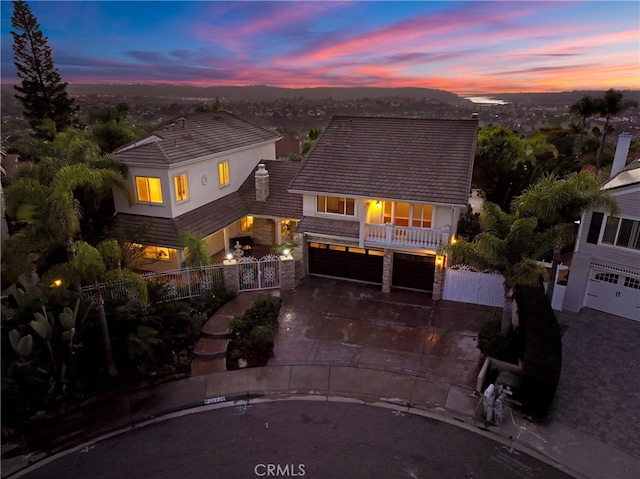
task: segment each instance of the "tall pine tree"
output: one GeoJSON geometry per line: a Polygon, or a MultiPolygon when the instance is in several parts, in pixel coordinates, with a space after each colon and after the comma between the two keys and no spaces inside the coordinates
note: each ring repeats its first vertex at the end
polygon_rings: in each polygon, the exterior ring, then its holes
{"type": "Polygon", "coordinates": [[[23,1],[14,1],[14,11],[12,17],[12,26],[17,31],[11,31],[14,41],[13,45],[14,61],[21,84],[13,86],[20,94],[15,96],[22,102],[24,114],[29,121],[31,127],[35,129],[47,119],[54,121],[58,131],[62,131],[72,123],[74,111],[78,108],[74,106],[74,101],[66,91],[67,83],[63,82],[57,70],[54,65],[52,51],[48,44],[48,38],[43,36],[40,26],[36,18],[32,13],[28,4],[23,1]]]}

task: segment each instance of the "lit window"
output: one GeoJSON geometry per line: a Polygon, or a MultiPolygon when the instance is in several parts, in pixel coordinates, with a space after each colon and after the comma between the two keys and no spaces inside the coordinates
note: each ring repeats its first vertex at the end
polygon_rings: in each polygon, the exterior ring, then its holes
{"type": "Polygon", "coordinates": [[[433,209],[432,205],[398,202],[394,202],[384,201],[383,223],[391,223],[397,226],[408,226],[420,228],[431,228],[432,224],[433,209]]]}
{"type": "Polygon", "coordinates": [[[228,161],[224,161],[219,163],[218,163],[219,185],[222,186],[229,184],[229,165],[228,161]]]}
{"type": "Polygon", "coordinates": [[[152,203],[163,203],[161,182],[160,178],[144,177],[135,177],[137,196],[138,201],[152,203]]]}
{"type": "Polygon", "coordinates": [[[317,212],[324,213],[328,213],[355,216],[355,199],[351,198],[337,197],[318,195],[317,198],[317,212]]]}
{"type": "Polygon", "coordinates": [[[241,219],[241,231],[244,232],[249,232],[249,233],[253,232],[253,220],[254,220],[253,216],[247,216],[241,219]]]}
{"type": "Polygon", "coordinates": [[[153,246],[149,246],[144,249],[144,257],[151,259],[158,259],[164,261],[170,261],[170,252],[169,248],[153,246]]]}
{"type": "Polygon", "coordinates": [[[188,183],[187,174],[181,174],[174,177],[174,182],[176,197],[176,201],[180,202],[189,199],[188,183]]]}
{"type": "Polygon", "coordinates": [[[412,204],[412,227],[431,228],[432,210],[432,205],[412,204]]]}

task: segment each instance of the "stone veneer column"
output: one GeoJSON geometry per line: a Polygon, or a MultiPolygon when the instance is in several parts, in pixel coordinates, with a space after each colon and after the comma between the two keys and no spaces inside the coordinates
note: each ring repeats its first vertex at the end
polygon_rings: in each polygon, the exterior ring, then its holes
{"type": "Polygon", "coordinates": [[[223,260],[223,279],[225,288],[230,291],[239,292],[239,267],[236,259],[230,260],[223,260]]]}
{"type": "Polygon", "coordinates": [[[390,292],[391,288],[393,269],[393,254],[391,250],[387,249],[384,251],[383,266],[382,292],[386,293],[390,292]]]}
{"type": "Polygon", "coordinates": [[[275,236],[275,225],[274,220],[265,218],[261,218],[255,217],[254,219],[252,236],[256,244],[262,245],[266,245],[270,246],[274,244],[275,236]]]}
{"type": "Polygon", "coordinates": [[[293,233],[292,237],[292,241],[295,246],[292,254],[294,258],[295,262],[295,274],[296,280],[300,280],[307,276],[307,251],[305,239],[304,234],[300,233],[293,233]]]}
{"type": "Polygon", "coordinates": [[[432,300],[438,300],[442,299],[442,291],[444,276],[444,256],[442,262],[439,266],[436,258],[436,265],[434,275],[434,280],[432,296],[432,300]]]}
{"type": "Polygon", "coordinates": [[[295,260],[291,254],[284,256],[280,256],[280,289],[283,291],[292,291],[295,287],[295,260]]]}

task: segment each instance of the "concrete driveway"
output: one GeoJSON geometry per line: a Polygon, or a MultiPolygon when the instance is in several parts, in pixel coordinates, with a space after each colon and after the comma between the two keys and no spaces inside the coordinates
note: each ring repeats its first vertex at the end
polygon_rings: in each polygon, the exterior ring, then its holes
{"type": "Polygon", "coordinates": [[[308,277],[292,292],[284,292],[274,353],[269,365],[336,365],[387,370],[438,380],[462,386],[474,387],[481,353],[477,347],[477,331],[487,317],[496,308],[448,301],[433,302],[428,293],[399,290],[389,293],[382,293],[379,287],[323,278],[308,277]]]}

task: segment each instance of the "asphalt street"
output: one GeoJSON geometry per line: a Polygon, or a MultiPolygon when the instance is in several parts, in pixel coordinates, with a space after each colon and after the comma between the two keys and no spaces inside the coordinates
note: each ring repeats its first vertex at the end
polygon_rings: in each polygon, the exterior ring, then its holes
{"type": "Polygon", "coordinates": [[[22,476],[26,478],[109,479],[116,477],[126,479],[198,478],[245,479],[264,477],[303,477],[311,479],[351,478],[374,479],[416,478],[425,479],[488,479],[569,478],[566,474],[546,464],[475,433],[433,419],[407,414],[396,410],[352,403],[290,400],[236,406],[196,413],[158,422],[96,443],[65,455],[22,476]]]}

